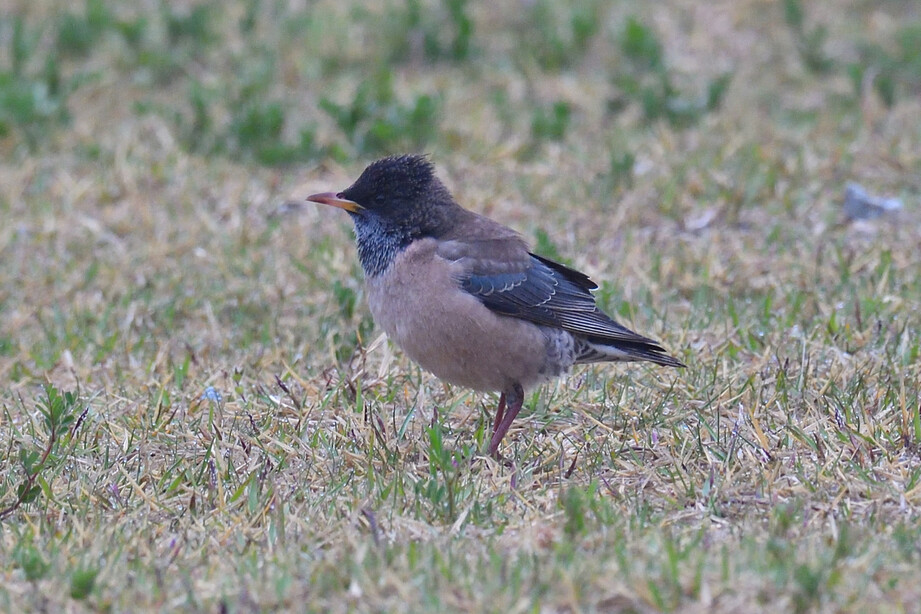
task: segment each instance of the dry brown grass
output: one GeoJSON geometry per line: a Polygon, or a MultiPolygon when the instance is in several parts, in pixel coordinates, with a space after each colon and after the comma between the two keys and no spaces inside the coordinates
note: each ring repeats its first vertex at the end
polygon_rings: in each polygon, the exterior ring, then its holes
{"type": "MultiPolygon", "coordinates": [[[[355,150],[318,104],[323,95],[346,103],[390,43],[384,18],[398,3],[330,3],[257,9],[254,30],[240,34],[246,2],[212,14],[215,36],[209,43],[178,43],[162,52],[179,63],[178,72],[159,78],[112,32],[98,39],[88,57],[60,59],[63,76],[89,75],[68,97],[69,123],[48,125],[31,151],[19,127],[0,140],[0,444],[7,469],[0,478],[0,508],[12,504],[24,475],[19,450],[42,450],[47,438],[39,410],[43,383],[78,392],[77,416],[38,475],[42,493],[0,521],[0,608],[7,610],[456,611],[912,611],[920,601],[921,417],[921,217],[921,101],[906,94],[888,109],[870,86],[856,96],[843,69],[819,76],[804,69],[778,6],[760,1],[699,3],[677,0],[640,9],[625,2],[604,7],[601,32],[569,69],[544,71],[517,50],[523,9],[472,7],[477,55],[460,63],[425,61],[418,48],[393,68],[397,96],[436,92],[441,101],[437,137],[424,146],[460,202],[517,228],[603,282],[601,302],[628,324],[661,340],[689,365],[680,372],[637,366],[584,369],[531,395],[505,443],[513,469],[480,457],[494,399],[445,386],[419,370],[371,328],[346,219],[311,207],[280,214],[281,202],[348,184],[374,155],[355,150]],[[172,108],[191,118],[190,80],[231,92],[264,53],[275,63],[274,78],[259,96],[283,100],[295,126],[314,122],[319,142],[345,151],[276,170],[238,156],[190,149],[172,108]],[[626,16],[636,14],[655,28],[680,86],[690,91],[728,69],[735,75],[722,107],[686,129],[644,121],[638,105],[610,113],[611,76],[624,62],[614,41],[626,16]],[[905,209],[891,218],[851,223],[840,212],[847,181],[905,199],[905,209]],[[573,116],[563,141],[531,142],[532,109],[559,100],[570,103],[573,116]],[[634,154],[632,185],[605,187],[612,151],[634,154]],[[82,571],[96,578],[92,590],[70,597],[82,571]]],[[[901,27],[921,20],[912,2],[809,4],[808,22],[828,25],[827,53],[842,62],[855,58],[863,41],[891,45],[901,27]]],[[[38,2],[12,10],[40,33],[31,66],[51,52],[57,4],[38,2]]],[[[118,7],[119,19],[148,16],[155,40],[161,8],[141,2],[118,7]]],[[[221,132],[235,110],[220,105],[202,140],[221,132]]],[[[8,63],[12,20],[0,21],[0,46],[8,63]]]]}

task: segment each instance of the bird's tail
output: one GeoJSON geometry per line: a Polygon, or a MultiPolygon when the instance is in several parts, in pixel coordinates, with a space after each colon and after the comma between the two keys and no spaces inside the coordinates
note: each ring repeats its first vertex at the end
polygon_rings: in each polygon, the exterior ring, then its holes
{"type": "Polygon", "coordinates": [[[621,361],[648,361],[660,365],[680,368],[685,367],[683,363],[667,354],[665,349],[655,342],[637,335],[637,339],[625,340],[616,340],[590,336],[574,336],[575,340],[576,364],[621,361]]]}

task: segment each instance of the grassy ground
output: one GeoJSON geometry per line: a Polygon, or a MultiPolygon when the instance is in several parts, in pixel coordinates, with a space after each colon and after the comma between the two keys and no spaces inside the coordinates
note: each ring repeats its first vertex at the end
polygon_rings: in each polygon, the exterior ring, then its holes
{"type": "Polygon", "coordinates": [[[921,13],[916,2],[605,2],[593,0],[515,2],[502,8],[460,0],[401,2],[90,2],[68,8],[49,1],[15,3],[0,13],[0,215],[0,609],[8,611],[548,611],[704,612],[915,611],[921,598],[921,314],[921,13]],[[503,448],[513,468],[482,457],[496,397],[447,386],[422,372],[380,337],[369,317],[347,218],[334,211],[279,206],[315,191],[342,189],[375,157],[397,151],[427,151],[460,202],[517,228],[544,254],[572,263],[600,282],[599,302],[628,325],[660,340],[689,366],[680,372],[637,365],[585,368],[530,395],[503,448]],[[904,201],[903,211],[874,220],[846,221],[841,200],[850,181],[904,201]]]}

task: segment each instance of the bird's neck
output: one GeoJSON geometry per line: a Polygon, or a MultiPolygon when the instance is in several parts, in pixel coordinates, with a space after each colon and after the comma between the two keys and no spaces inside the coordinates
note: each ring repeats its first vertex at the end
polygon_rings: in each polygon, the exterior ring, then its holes
{"type": "Polygon", "coordinates": [[[369,278],[377,276],[385,272],[399,253],[411,243],[414,238],[404,230],[384,227],[376,218],[364,219],[355,217],[355,230],[359,259],[365,274],[369,278]]]}
{"type": "Polygon", "coordinates": [[[440,200],[433,201],[428,208],[414,207],[397,219],[376,215],[351,213],[354,222],[360,262],[367,277],[373,277],[384,273],[399,253],[417,239],[425,237],[441,237],[467,212],[451,200],[446,191],[444,195],[436,194],[440,200]]]}

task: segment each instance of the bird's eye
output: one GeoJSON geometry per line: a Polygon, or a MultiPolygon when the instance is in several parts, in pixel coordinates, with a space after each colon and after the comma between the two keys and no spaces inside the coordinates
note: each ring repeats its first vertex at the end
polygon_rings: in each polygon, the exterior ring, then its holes
{"type": "Polygon", "coordinates": [[[374,201],[379,204],[382,204],[386,199],[384,195],[382,194],[376,194],[374,198],[374,201]]]}

